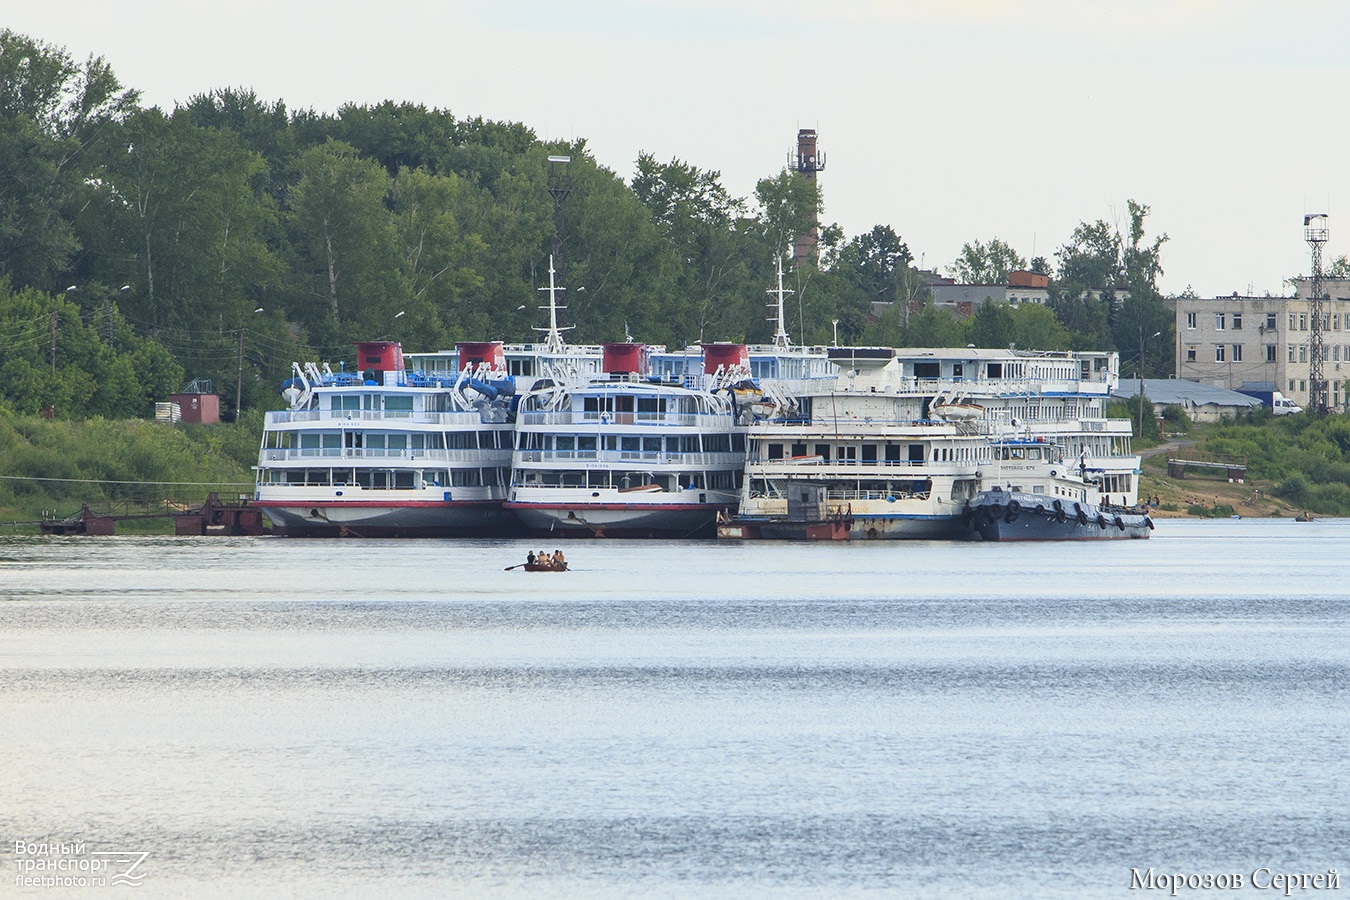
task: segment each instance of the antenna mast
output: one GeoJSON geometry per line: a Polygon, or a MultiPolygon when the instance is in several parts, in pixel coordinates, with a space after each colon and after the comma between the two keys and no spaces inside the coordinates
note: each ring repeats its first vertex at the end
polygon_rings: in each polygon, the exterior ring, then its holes
{"type": "Polygon", "coordinates": [[[1311,282],[1310,301],[1311,331],[1309,341],[1309,409],[1314,416],[1321,417],[1327,413],[1327,382],[1325,378],[1323,364],[1325,352],[1323,328],[1324,306],[1324,294],[1322,260],[1322,248],[1328,239],[1327,214],[1310,214],[1304,216],[1305,239],[1311,249],[1311,282]]]}
{"type": "Polygon", "coordinates": [[[535,327],[536,331],[546,332],[546,337],[544,342],[545,350],[551,353],[561,353],[565,350],[566,344],[562,337],[561,331],[569,330],[575,326],[559,327],[557,317],[557,310],[567,308],[557,304],[557,293],[566,289],[556,285],[554,263],[553,257],[550,255],[549,278],[549,284],[547,288],[542,287],[537,290],[548,292],[549,300],[547,308],[549,312],[549,326],[545,328],[535,327]]]}
{"type": "Polygon", "coordinates": [[[776,331],[773,341],[774,347],[780,350],[786,350],[790,348],[791,342],[785,327],[784,296],[794,292],[783,287],[783,267],[781,256],[777,261],[777,287],[766,292],[775,299],[768,304],[769,309],[775,313],[767,318],[769,322],[776,322],[776,331]]]}

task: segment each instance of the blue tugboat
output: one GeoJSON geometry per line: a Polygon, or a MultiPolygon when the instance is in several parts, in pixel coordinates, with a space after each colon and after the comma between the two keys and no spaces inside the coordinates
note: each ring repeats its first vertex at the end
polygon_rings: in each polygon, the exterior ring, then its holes
{"type": "Polygon", "coordinates": [[[1076,472],[1065,461],[1061,447],[1043,440],[1017,439],[996,441],[993,447],[993,474],[982,477],[982,489],[969,501],[965,513],[970,537],[990,541],[1147,539],[1154,528],[1153,520],[1142,510],[1111,505],[1103,501],[1099,485],[1087,478],[1086,464],[1081,460],[1076,472]]]}

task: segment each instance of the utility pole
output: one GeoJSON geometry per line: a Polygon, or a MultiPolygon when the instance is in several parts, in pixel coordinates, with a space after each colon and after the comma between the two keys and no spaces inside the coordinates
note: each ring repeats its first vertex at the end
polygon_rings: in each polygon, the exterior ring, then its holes
{"type": "Polygon", "coordinates": [[[244,352],[244,330],[241,322],[238,332],[237,341],[237,372],[235,406],[235,422],[239,421],[240,410],[242,391],[242,383],[244,352]]]}

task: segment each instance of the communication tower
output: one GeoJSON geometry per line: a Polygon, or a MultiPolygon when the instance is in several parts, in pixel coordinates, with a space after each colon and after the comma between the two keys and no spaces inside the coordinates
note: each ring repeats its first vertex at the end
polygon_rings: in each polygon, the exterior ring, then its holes
{"type": "Polygon", "coordinates": [[[1309,342],[1309,410],[1314,416],[1323,417],[1327,411],[1327,383],[1324,373],[1324,317],[1325,313],[1322,259],[1323,246],[1328,239],[1327,214],[1310,214],[1304,216],[1305,239],[1311,249],[1311,275],[1310,308],[1311,328],[1309,342]]]}
{"type": "Polygon", "coordinates": [[[563,205],[572,189],[572,178],[570,174],[570,156],[550,155],[548,159],[549,168],[547,179],[547,188],[554,201],[554,222],[555,228],[551,266],[556,265],[561,272],[565,269],[564,264],[563,247],[565,239],[565,225],[562,214],[563,205]]]}
{"type": "MultiPolygon", "coordinates": [[[[817,132],[813,129],[799,129],[796,152],[789,154],[789,162],[796,172],[815,185],[817,180],[817,173],[825,169],[825,155],[817,152],[817,132]]],[[[814,260],[819,237],[818,218],[817,211],[813,207],[811,228],[809,232],[798,235],[795,240],[793,258],[795,265],[805,260],[814,260]]]]}

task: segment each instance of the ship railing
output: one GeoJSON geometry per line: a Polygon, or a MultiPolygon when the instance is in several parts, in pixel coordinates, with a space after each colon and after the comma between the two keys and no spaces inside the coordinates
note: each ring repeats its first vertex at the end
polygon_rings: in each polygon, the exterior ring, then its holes
{"type": "Polygon", "coordinates": [[[509,448],[453,449],[330,448],[312,448],[264,449],[260,455],[260,462],[330,459],[362,460],[361,459],[430,461],[434,462],[483,464],[495,455],[504,462],[511,452],[509,448]]]}
{"type": "Polygon", "coordinates": [[[608,450],[546,451],[530,450],[516,452],[514,459],[516,463],[547,463],[580,461],[610,464],[623,462],[692,468],[710,468],[741,467],[745,461],[744,453],[726,452],[673,453],[661,451],[608,450]]]}
{"type": "Polygon", "coordinates": [[[527,425],[570,426],[579,424],[596,425],[692,426],[724,430],[732,423],[729,415],[645,412],[619,412],[615,413],[560,411],[549,412],[526,412],[518,414],[517,423],[527,425]]]}
{"type": "MultiPolygon", "coordinates": [[[[850,467],[921,467],[934,465],[939,461],[905,459],[899,460],[864,460],[837,458],[832,460],[821,457],[811,457],[800,459],[776,457],[772,458],[753,456],[746,459],[746,464],[762,466],[769,465],[813,468],[850,467]]],[[[942,460],[946,463],[957,462],[952,460],[942,460]]]]}
{"type": "Polygon", "coordinates": [[[831,489],[826,492],[827,501],[899,500],[915,499],[922,500],[930,499],[931,491],[914,492],[898,491],[854,490],[831,489]]]}
{"type": "Polygon", "coordinates": [[[266,425],[328,421],[337,422],[368,422],[391,421],[402,423],[437,425],[473,424],[481,422],[477,410],[436,412],[385,410],[281,410],[267,412],[265,419],[266,425]]]}
{"type": "Polygon", "coordinates": [[[967,395],[977,403],[981,397],[1002,397],[1041,393],[1104,396],[1109,392],[1110,384],[1103,381],[1092,379],[1062,379],[1025,376],[1024,377],[992,379],[984,378],[916,378],[910,377],[898,379],[896,392],[903,394],[932,395],[941,392],[957,392],[967,395]]]}

